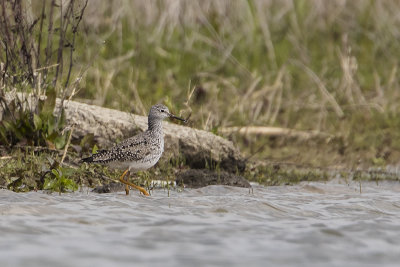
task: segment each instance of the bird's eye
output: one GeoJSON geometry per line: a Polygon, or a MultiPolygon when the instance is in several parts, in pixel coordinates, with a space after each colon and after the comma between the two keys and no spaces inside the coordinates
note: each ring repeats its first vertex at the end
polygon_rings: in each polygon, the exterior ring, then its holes
{"type": "Polygon", "coordinates": [[[166,111],[162,109],[159,111],[164,112],[166,111]]]}

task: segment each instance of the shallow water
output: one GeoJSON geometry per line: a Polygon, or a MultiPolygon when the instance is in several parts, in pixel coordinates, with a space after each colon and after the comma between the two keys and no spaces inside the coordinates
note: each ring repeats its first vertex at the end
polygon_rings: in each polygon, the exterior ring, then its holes
{"type": "Polygon", "coordinates": [[[251,193],[248,189],[219,186],[212,186],[200,189],[186,189],[182,192],[170,191],[170,198],[164,189],[154,190],[151,197],[141,196],[132,190],[131,195],[125,197],[124,192],[98,195],[85,190],[71,194],[47,194],[43,192],[15,193],[0,189],[0,266],[157,266],[274,266],[365,266],[372,265],[398,266],[400,259],[400,183],[363,183],[361,195],[359,184],[346,185],[336,181],[327,183],[310,183],[291,186],[265,187],[254,185],[251,193]]]}

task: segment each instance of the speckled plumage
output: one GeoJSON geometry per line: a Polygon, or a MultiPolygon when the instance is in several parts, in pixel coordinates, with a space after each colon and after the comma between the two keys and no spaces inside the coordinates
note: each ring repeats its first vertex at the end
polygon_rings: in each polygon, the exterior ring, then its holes
{"type": "Polygon", "coordinates": [[[171,114],[166,106],[158,104],[151,107],[148,118],[148,129],[144,132],[125,140],[108,150],[101,150],[89,157],[81,160],[85,162],[105,164],[113,168],[124,169],[128,169],[131,171],[145,170],[155,165],[160,158],[164,150],[164,138],[162,124],[163,119],[170,117],[185,121],[185,120],[171,114]]]}

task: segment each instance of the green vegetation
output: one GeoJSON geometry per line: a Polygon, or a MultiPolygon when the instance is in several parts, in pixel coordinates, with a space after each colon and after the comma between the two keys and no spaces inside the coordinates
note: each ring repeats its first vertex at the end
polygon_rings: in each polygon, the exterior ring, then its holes
{"type": "Polygon", "coordinates": [[[50,170],[53,177],[45,179],[43,187],[44,190],[49,190],[59,192],[74,191],[78,189],[78,186],[74,181],[66,177],[70,177],[73,173],[72,169],[68,168],[60,168],[50,170]]]}
{"type": "MultiPolygon", "coordinates": [[[[46,189],[59,192],[72,191],[78,188],[77,184],[68,177],[73,177],[73,169],[61,167],[58,161],[52,159],[57,153],[56,149],[62,149],[67,145],[70,130],[65,127],[63,107],[58,114],[53,114],[56,103],[56,96],[61,97],[61,102],[71,97],[76,89],[81,78],[73,69],[75,42],[78,30],[87,2],[82,5],[73,0],[58,5],[55,0],[38,2],[34,4],[19,0],[0,2],[2,17],[0,24],[0,121],[0,144],[4,146],[2,152],[9,150],[10,155],[1,160],[0,164],[4,165],[1,171],[1,185],[16,192],[37,189],[46,189]],[[27,151],[11,150],[15,145],[22,146],[27,146],[27,151]],[[37,150],[30,147],[37,146],[37,150]]],[[[60,161],[64,160],[65,154],[60,161]]]]}
{"type": "MultiPolygon", "coordinates": [[[[22,148],[14,148],[8,151],[0,150],[0,188],[4,188],[18,192],[25,192],[33,190],[47,190],[51,192],[67,192],[74,191],[81,187],[93,187],[118,181],[122,171],[109,169],[103,166],[94,164],[79,164],[79,156],[72,152],[65,158],[64,164],[60,166],[63,151],[52,150],[38,147],[24,147],[22,148]]],[[[343,170],[308,168],[296,166],[272,164],[249,165],[244,174],[246,179],[268,186],[283,185],[291,185],[305,181],[325,181],[335,178],[341,178],[345,181],[373,181],[377,182],[385,180],[400,181],[397,173],[377,167],[367,170],[343,170]]],[[[184,168],[183,161],[176,162],[175,160],[170,161],[163,159],[153,168],[148,171],[135,173],[129,178],[136,184],[143,186],[150,192],[154,187],[153,180],[164,180],[168,182],[163,185],[167,191],[173,186],[169,183],[175,181],[176,174],[184,168]]]]}
{"type": "Polygon", "coordinates": [[[20,144],[43,146],[60,149],[66,145],[68,131],[64,128],[63,107],[58,114],[53,116],[57,95],[63,101],[73,95],[78,86],[79,78],[73,69],[75,42],[78,30],[87,2],[82,6],[73,0],[58,5],[53,1],[43,1],[32,5],[24,1],[18,0],[0,2],[2,17],[0,24],[0,38],[2,49],[0,49],[0,61],[1,65],[0,72],[0,143],[9,146],[20,144]],[[75,78],[75,82],[70,81],[75,78]]]}
{"type": "Polygon", "coordinates": [[[330,169],[306,168],[297,166],[281,165],[268,165],[258,163],[260,164],[248,167],[244,175],[248,180],[269,186],[286,185],[292,185],[301,182],[322,181],[326,181],[338,178],[348,183],[352,181],[372,181],[378,183],[383,180],[400,181],[397,171],[391,172],[391,171],[378,168],[371,168],[367,170],[346,170],[330,169]]]}
{"type": "MultiPolygon", "coordinates": [[[[20,145],[30,145],[58,149],[67,147],[69,156],[89,151],[95,145],[87,138],[67,146],[70,129],[65,128],[62,112],[55,117],[52,113],[56,97],[79,100],[144,115],[152,104],[163,101],[173,113],[190,118],[190,126],[226,136],[240,146],[242,153],[255,162],[269,162],[271,166],[248,171],[246,178],[266,184],[282,184],[305,180],[328,179],[324,173],[284,169],[285,164],[297,164],[301,168],[332,168],[352,170],[359,168],[380,167],[398,163],[400,156],[400,78],[398,72],[400,55],[399,28],[400,2],[395,0],[381,1],[327,1],[322,4],[320,0],[276,1],[213,1],[111,1],[91,2],[72,0],[60,6],[58,1],[32,1],[31,5],[24,6],[22,1],[15,0],[10,2],[0,1],[0,6],[7,16],[0,23],[1,45],[0,108],[6,111],[0,121],[0,143],[9,147],[20,145]],[[328,138],[295,138],[288,136],[226,134],[226,129],[231,126],[270,126],[327,134],[328,138]],[[26,112],[21,111],[20,106],[31,104],[24,98],[7,101],[4,94],[10,92],[33,93],[39,103],[26,112]],[[81,150],[74,149],[71,145],[80,146],[81,150]],[[274,165],[282,166],[279,170],[274,170],[274,165]]],[[[64,178],[70,178],[79,184],[78,173],[90,173],[90,169],[70,172],[63,165],[46,175],[52,189],[67,188],[64,178]]],[[[21,177],[31,176],[29,169],[10,168],[19,164],[13,155],[12,163],[4,165],[8,172],[7,188],[20,188],[21,177]]],[[[178,168],[166,160],[162,168],[150,171],[151,178],[159,172],[172,178],[178,168]]],[[[45,157],[37,160],[51,165],[45,157]]],[[[33,172],[40,173],[40,169],[31,168],[33,172]]],[[[29,188],[42,188],[35,185],[28,185],[29,188]]]]}
{"type": "Polygon", "coordinates": [[[246,171],[245,176],[249,181],[253,181],[262,184],[270,186],[281,185],[290,185],[305,181],[326,181],[330,178],[326,172],[315,169],[312,170],[308,169],[299,169],[288,167],[283,168],[278,165],[269,166],[269,165],[260,166],[250,168],[246,171]]]}
{"type": "MultiPolygon", "coordinates": [[[[126,1],[117,7],[112,3],[105,2],[88,7],[90,18],[84,18],[85,27],[91,30],[79,40],[82,57],[81,64],[93,63],[86,76],[86,90],[80,90],[79,97],[93,99],[94,103],[113,108],[145,114],[149,106],[158,101],[164,101],[172,110],[185,116],[191,114],[191,126],[215,132],[227,126],[274,126],[307,131],[313,130],[331,134],[341,142],[341,154],[352,154],[351,162],[358,161],[353,157],[356,152],[366,165],[373,164],[374,158],[384,158],[387,164],[398,161],[400,124],[397,115],[400,110],[400,83],[398,72],[400,49],[397,30],[400,26],[396,13],[400,8],[399,1],[332,1],[322,4],[318,0],[304,1],[210,1],[181,2],[172,5],[167,1],[126,1]]],[[[258,136],[234,139],[248,156],[261,145],[274,142],[267,137],[258,136]]],[[[283,148],[296,154],[303,146],[292,142],[290,147],[273,147],[269,145],[254,158],[268,158],[269,154],[284,154],[283,148]]],[[[326,159],[328,164],[334,164],[327,154],[326,159]]],[[[322,149],[334,150],[328,145],[323,145],[322,149]]]]}
{"type": "MultiPolygon", "coordinates": [[[[94,164],[79,164],[79,155],[73,152],[69,152],[62,165],[60,163],[64,152],[60,150],[53,150],[41,147],[32,147],[26,146],[19,148],[15,147],[8,150],[0,149],[0,188],[5,188],[18,192],[26,192],[32,190],[47,190],[53,192],[67,192],[74,191],[83,186],[94,187],[113,182],[118,182],[123,171],[117,170],[112,170],[100,165],[94,164]]],[[[153,189],[152,180],[161,180],[174,181],[176,173],[181,165],[179,163],[162,160],[156,166],[147,172],[139,172],[131,176],[131,180],[140,185],[145,186],[147,190],[153,189]]],[[[165,187],[169,187],[168,183],[165,187]]]]}

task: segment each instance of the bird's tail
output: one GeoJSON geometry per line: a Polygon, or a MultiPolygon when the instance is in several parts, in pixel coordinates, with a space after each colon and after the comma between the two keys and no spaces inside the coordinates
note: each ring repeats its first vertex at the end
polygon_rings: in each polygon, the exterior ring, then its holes
{"type": "Polygon", "coordinates": [[[107,158],[106,156],[110,153],[106,150],[100,150],[95,154],[94,154],[89,157],[83,158],[80,160],[81,162],[94,163],[105,163],[107,162],[107,158]]]}
{"type": "Polygon", "coordinates": [[[84,162],[91,163],[93,162],[93,156],[89,156],[91,157],[82,158],[80,161],[80,162],[84,162]]]}

